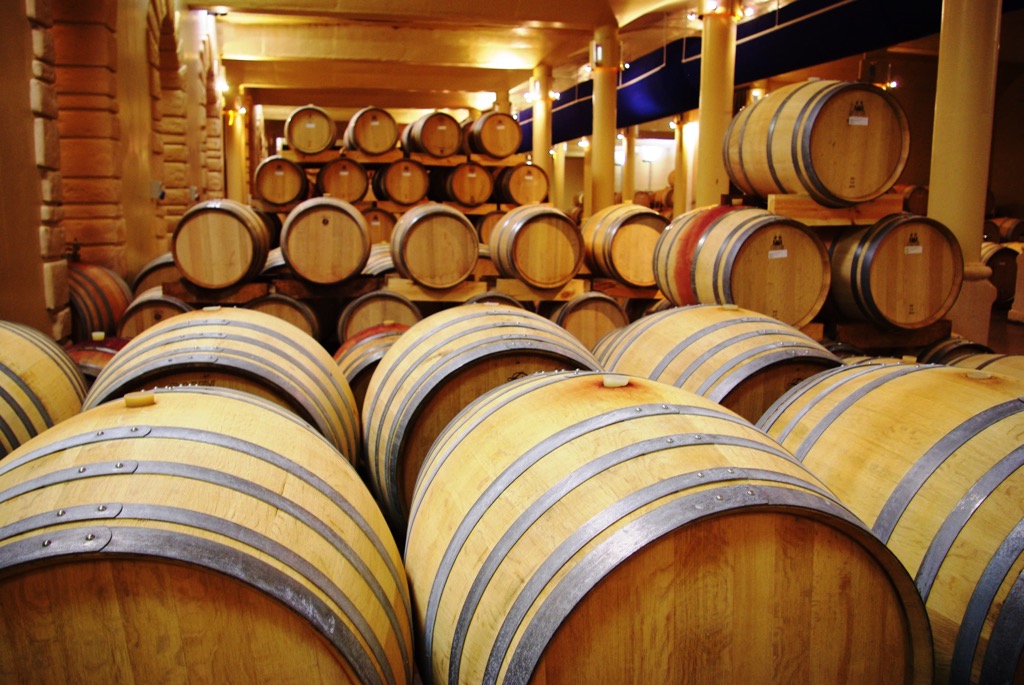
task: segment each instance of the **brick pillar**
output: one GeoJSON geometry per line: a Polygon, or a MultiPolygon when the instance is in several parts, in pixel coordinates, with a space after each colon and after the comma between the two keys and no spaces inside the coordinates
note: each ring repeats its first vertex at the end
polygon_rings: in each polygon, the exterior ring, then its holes
{"type": "Polygon", "coordinates": [[[105,265],[122,275],[126,274],[126,230],[121,199],[121,150],[116,97],[116,0],[96,0],[85,3],[74,0],[54,0],[53,5],[53,34],[60,167],[63,187],[64,216],[62,223],[68,245],[78,242],[81,260],[105,265]]]}
{"type": "Polygon", "coordinates": [[[57,118],[58,113],[56,87],[55,54],[51,30],[53,25],[52,6],[45,0],[26,0],[27,16],[31,27],[33,48],[32,77],[29,85],[32,114],[34,120],[36,165],[39,172],[42,198],[40,213],[39,241],[43,272],[44,300],[52,325],[50,333],[56,341],[70,337],[72,327],[65,246],[65,234],[61,225],[63,192],[60,168],[60,145],[57,118]]]}
{"type": "MultiPolygon", "coordinates": [[[[168,17],[162,20],[149,22],[150,30],[159,32],[150,37],[160,47],[154,55],[159,77],[159,118],[154,119],[155,129],[162,144],[161,176],[164,184],[164,197],[160,204],[163,229],[162,239],[170,249],[170,240],[178,222],[193,201],[191,189],[187,174],[189,159],[186,122],[187,102],[183,72],[180,65],[172,23],[168,17]]],[[[151,14],[155,11],[152,4],[150,10],[151,14]]]]}

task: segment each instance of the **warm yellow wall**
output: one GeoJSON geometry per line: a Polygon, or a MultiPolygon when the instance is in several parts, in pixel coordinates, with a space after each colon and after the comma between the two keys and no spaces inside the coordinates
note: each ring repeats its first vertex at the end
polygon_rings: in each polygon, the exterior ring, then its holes
{"type": "Polygon", "coordinates": [[[0,23],[4,28],[4,35],[0,45],[0,92],[4,93],[0,100],[0,157],[0,318],[29,325],[50,334],[51,325],[44,298],[43,271],[40,244],[40,207],[42,202],[39,172],[36,168],[34,122],[30,104],[30,83],[33,51],[31,33],[24,2],[1,2],[0,7],[0,23]]]}

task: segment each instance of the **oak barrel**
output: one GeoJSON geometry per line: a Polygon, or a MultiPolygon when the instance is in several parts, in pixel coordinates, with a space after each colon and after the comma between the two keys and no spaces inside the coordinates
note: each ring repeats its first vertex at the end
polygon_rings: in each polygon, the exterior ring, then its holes
{"type": "Polygon", "coordinates": [[[826,302],[832,277],[827,246],[817,234],[800,222],[759,208],[738,206],[724,209],[714,208],[689,212],[674,220],[659,238],[654,251],[654,274],[660,290],[677,304],[735,304],[740,307],[761,312],[790,325],[801,327],[811,322],[826,302]],[[688,278],[690,284],[679,283],[688,278]]]}
{"type": "Polygon", "coordinates": [[[413,683],[413,654],[408,587],[400,554],[371,495],[350,465],[304,421],[259,398],[219,388],[170,388],[141,393],[85,411],[24,445],[0,464],[0,599],[5,615],[0,624],[0,662],[5,682],[68,682],[194,682],[413,683]]]}
{"type": "Polygon", "coordinates": [[[223,198],[200,202],[187,210],[177,223],[171,239],[171,251],[182,278],[199,287],[218,290],[255,279],[265,267],[271,246],[267,226],[254,209],[237,201],[223,198]]]}
{"type": "Polygon", "coordinates": [[[935,643],[936,683],[1010,683],[1022,669],[1024,624],[1022,597],[1024,499],[1020,495],[1024,480],[1019,436],[1024,432],[1024,379],[940,365],[880,365],[840,367],[811,378],[782,397],[758,424],[814,474],[895,553],[914,578],[929,613],[935,643]]]}
{"type": "Polygon", "coordinates": [[[136,295],[124,312],[118,323],[116,336],[123,338],[133,338],[154,324],[184,312],[192,311],[193,307],[179,298],[165,294],[163,285],[156,285],[136,295]]]}
{"type": "Polygon", "coordinates": [[[977,342],[956,334],[952,334],[948,337],[935,342],[925,347],[918,352],[917,359],[920,363],[929,363],[948,364],[960,356],[981,353],[994,353],[993,349],[986,344],[977,342]]]}
{"type": "Polygon", "coordinates": [[[519,280],[535,288],[548,289],[562,287],[575,277],[583,265],[585,249],[581,232],[575,222],[559,209],[545,205],[527,205],[512,209],[501,217],[491,230],[488,243],[492,262],[501,275],[519,280]]]}
{"type": "Polygon", "coordinates": [[[382,200],[389,200],[402,205],[413,205],[425,199],[429,189],[429,178],[427,168],[418,161],[411,159],[400,159],[375,170],[371,180],[371,185],[375,198],[382,200]]]}
{"type": "Polygon", "coordinates": [[[369,257],[371,245],[368,225],[362,213],[351,203],[332,197],[317,197],[304,201],[292,209],[285,219],[281,235],[281,245],[283,257],[295,275],[308,281],[319,284],[338,284],[360,274],[369,257]]]}
{"type": "Polygon", "coordinates": [[[284,125],[285,138],[291,148],[298,153],[312,155],[328,150],[334,145],[337,135],[337,126],[331,116],[326,110],[311,104],[294,109],[287,118],[284,125]]]}
{"type": "Polygon", "coordinates": [[[400,138],[403,149],[408,152],[424,153],[437,158],[445,158],[458,153],[462,144],[462,128],[456,119],[445,111],[435,111],[423,115],[405,127],[402,132],[400,138]]]}
{"type": "Polygon", "coordinates": [[[993,373],[1009,376],[1020,379],[1024,379],[1024,355],[1014,354],[1002,354],[989,351],[990,352],[977,352],[960,355],[946,363],[951,366],[961,368],[982,370],[993,373]]]}
{"type": "Polygon", "coordinates": [[[580,341],[589,350],[593,350],[597,342],[613,331],[624,327],[629,324],[629,317],[622,303],[607,294],[597,291],[585,291],[558,305],[548,318],[564,328],[580,341]]]}
{"type": "Polygon", "coordinates": [[[518,121],[508,113],[497,111],[491,111],[482,114],[464,128],[465,145],[470,153],[477,153],[500,159],[505,158],[517,153],[522,142],[522,132],[518,121]]]}
{"type": "Polygon", "coordinates": [[[996,295],[993,305],[999,308],[1009,308],[1013,303],[1016,292],[1018,266],[1017,261],[1024,244],[1017,242],[1009,242],[1001,243],[984,241],[980,247],[980,262],[992,270],[987,280],[996,288],[996,295]]]}
{"type": "Polygon", "coordinates": [[[323,165],[317,172],[315,182],[316,193],[321,196],[327,196],[349,202],[357,202],[363,199],[369,188],[369,174],[365,167],[358,161],[345,157],[340,157],[323,165]]]}
{"type": "Polygon", "coordinates": [[[433,314],[412,325],[386,352],[371,377],[362,411],[366,451],[371,474],[370,483],[398,539],[402,539],[416,477],[427,450],[445,426],[466,404],[493,388],[521,375],[560,369],[598,369],[595,358],[575,337],[546,318],[520,308],[491,304],[466,304],[433,314]]]}
{"type": "Polygon", "coordinates": [[[903,213],[888,215],[872,225],[850,227],[841,231],[829,247],[832,275],[828,309],[840,320],[869,322],[890,329],[913,329],[922,328],[942,319],[955,303],[962,285],[964,261],[958,240],[949,228],[934,219],[903,213]]]}
{"type": "Polygon", "coordinates": [[[361,210],[366,221],[371,241],[371,244],[384,243],[389,242],[394,226],[397,222],[397,218],[394,213],[380,207],[366,207],[361,210]]]}
{"type": "Polygon", "coordinates": [[[426,288],[441,289],[453,287],[466,280],[472,273],[479,255],[479,243],[476,230],[472,223],[460,210],[445,204],[431,202],[411,208],[398,218],[390,239],[390,253],[396,270],[405,277],[426,288]]]}
{"type": "Polygon", "coordinates": [[[468,207],[477,207],[488,201],[493,191],[493,180],[488,170],[483,165],[470,161],[458,164],[452,167],[436,167],[430,171],[430,186],[429,195],[431,199],[441,202],[451,202],[468,207]]]}
{"type": "Polygon", "coordinates": [[[809,377],[840,365],[840,359],[819,343],[795,327],[759,313],[730,305],[692,305],[656,312],[642,317],[604,339],[595,354],[605,370],[648,378],[688,390],[718,403],[752,422],[758,420],[768,407],[793,386],[809,377]]]}
{"type": "Polygon", "coordinates": [[[823,79],[805,81],[783,86],[740,111],[731,121],[723,141],[723,153],[727,174],[745,194],[766,197],[771,194],[806,193],[819,204],[831,207],[846,207],[874,199],[889,191],[900,176],[908,160],[910,138],[906,116],[898,101],[886,91],[871,84],[823,79]]]}
{"type": "Polygon", "coordinates": [[[253,179],[253,186],[256,196],[268,204],[284,207],[306,199],[310,193],[309,180],[303,168],[297,163],[280,155],[273,155],[263,159],[257,166],[253,179]]]}
{"type": "Polygon", "coordinates": [[[366,329],[390,322],[398,324],[411,325],[421,320],[423,315],[418,305],[407,297],[399,293],[387,290],[375,290],[355,298],[344,306],[339,316],[336,328],[338,340],[342,343],[366,329]]]}
{"type": "Polygon", "coordinates": [[[525,205],[543,202],[547,200],[549,189],[549,179],[546,172],[541,168],[531,163],[522,163],[513,165],[502,167],[495,173],[494,184],[494,200],[498,203],[506,203],[516,205],[525,205]]]}
{"type": "Polygon", "coordinates": [[[264,312],[285,321],[301,330],[312,338],[319,338],[319,324],[317,315],[310,305],[295,297],[279,292],[272,292],[249,300],[243,305],[247,309],[264,312]]]}
{"type": "Polygon", "coordinates": [[[76,342],[91,340],[94,333],[101,332],[106,335],[114,335],[119,321],[132,299],[132,292],[126,281],[115,271],[102,265],[68,260],[67,264],[72,326],[72,339],[76,342]]]}
{"type": "Polygon", "coordinates": [[[499,386],[469,405],[448,426],[429,450],[414,492],[405,557],[413,599],[415,629],[422,643],[421,672],[434,683],[542,682],[547,683],[932,683],[932,648],[925,610],[910,578],[897,559],[819,481],[776,444],[733,413],[691,393],[656,382],[612,374],[563,372],[538,374],[499,386]]]}
{"type": "Polygon", "coordinates": [[[178,315],[154,325],[131,340],[102,371],[87,394],[83,407],[88,409],[131,392],[157,387],[184,384],[225,387],[262,397],[290,410],[314,426],[347,458],[353,459],[360,439],[358,414],[350,388],[331,357],[317,341],[298,328],[268,313],[242,308],[207,307],[178,315]]]}
{"type": "Polygon", "coordinates": [[[96,339],[74,343],[64,349],[76,365],[84,378],[86,391],[94,382],[99,373],[120,349],[128,342],[127,338],[96,336],[96,339]]]}
{"type": "Polygon", "coordinates": [[[356,150],[373,155],[379,155],[394,149],[399,140],[399,130],[393,115],[385,109],[379,107],[369,106],[357,111],[352,115],[347,124],[343,135],[343,144],[347,149],[356,150]]]}
{"type": "Polygon", "coordinates": [[[1024,220],[1014,217],[998,217],[986,219],[984,226],[985,240],[993,242],[1019,242],[1024,241],[1024,220]]]}
{"type": "Polygon", "coordinates": [[[668,219],[648,208],[628,203],[614,205],[598,210],[585,221],[582,226],[586,263],[591,270],[630,287],[654,287],[656,283],[653,267],[654,255],[659,238],[669,223],[668,219]]]}
{"type": "Polygon", "coordinates": [[[139,269],[130,283],[130,289],[135,296],[152,287],[181,280],[181,275],[174,261],[174,256],[169,250],[158,255],[147,262],[139,269]]]}
{"type": "Polygon", "coordinates": [[[9,321],[0,321],[0,416],[0,457],[5,456],[20,445],[54,425],[78,413],[82,406],[87,390],[83,375],[73,359],[54,340],[28,325],[9,321]]]}

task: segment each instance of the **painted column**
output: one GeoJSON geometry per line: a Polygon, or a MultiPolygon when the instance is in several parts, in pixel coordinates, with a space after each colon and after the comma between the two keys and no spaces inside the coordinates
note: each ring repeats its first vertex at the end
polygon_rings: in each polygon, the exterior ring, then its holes
{"type": "Polygon", "coordinates": [[[624,155],[622,169],[622,202],[632,202],[635,192],[636,156],[636,139],[639,127],[637,126],[631,126],[624,130],[624,155]]]}
{"type": "Polygon", "coordinates": [[[996,293],[988,278],[992,271],[981,263],[980,256],[988,182],[1002,5],[1001,1],[944,0],[940,33],[935,109],[930,171],[928,216],[942,222],[955,234],[963,251],[965,263],[963,289],[949,316],[957,334],[979,342],[987,342],[991,309],[996,293]]]}
{"type": "Polygon", "coordinates": [[[732,117],[736,36],[735,0],[721,0],[707,3],[707,10],[703,16],[699,103],[699,125],[696,178],[695,185],[697,207],[720,203],[722,195],[729,192],[729,180],[721,154],[722,142],[732,117]]]}
{"type": "Polygon", "coordinates": [[[673,218],[686,212],[686,200],[688,189],[688,170],[685,141],[683,133],[685,120],[684,115],[678,115],[674,117],[675,127],[674,132],[675,154],[675,170],[673,176],[673,218]]]}
{"type": "Polygon", "coordinates": [[[552,169],[550,152],[552,141],[552,102],[550,94],[552,87],[552,71],[550,65],[542,64],[534,68],[531,83],[533,94],[532,141],[532,162],[546,173],[550,181],[552,169]]]}
{"type": "Polygon", "coordinates": [[[506,113],[506,114],[511,112],[511,103],[510,96],[508,91],[496,91],[495,94],[494,110],[499,112],[506,113]]]}
{"type": "Polygon", "coordinates": [[[593,125],[590,148],[592,181],[591,190],[592,201],[591,210],[595,211],[613,204],[615,180],[614,153],[617,132],[616,119],[616,97],[620,64],[620,52],[617,28],[613,26],[604,26],[596,29],[591,50],[591,61],[593,81],[593,125]]]}
{"type": "Polygon", "coordinates": [[[552,163],[553,171],[551,181],[551,189],[550,200],[553,205],[565,211],[569,211],[571,203],[567,201],[566,194],[566,159],[568,148],[568,144],[564,142],[554,146],[553,151],[552,163]]]}

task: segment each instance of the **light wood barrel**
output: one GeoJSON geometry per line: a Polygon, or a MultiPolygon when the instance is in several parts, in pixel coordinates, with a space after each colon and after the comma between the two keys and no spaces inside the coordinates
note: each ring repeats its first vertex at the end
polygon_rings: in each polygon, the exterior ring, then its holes
{"type": "Polygon", "coordinates": [[[97,336],[95,340],[79,342],[68,346],[65,350],[70,358],[75,362],[85,381],[86,391],[93,384],[96,378],[117,352],[128,342],[127,338],[97,336]]]}
{"type": "Polygon", "coordinates": [[[549,320],[520,308],[489,304],[465,304],[431,315],[410,327],[386,352],[370,380],[362,413],[367,457],[371,472],[371,485],[398,539],[402,539],[416,477],[426,452],[447,423],[468,403],[497,386],[521,375],[560,369],[598,369],[592,354],[572,335],[549,320]]]}
{"type": "Polygon", "coordinates": [[[347,303],[342,310],[337,323],[337,339],[342,343],[364,330],[389,322],[411,326],[422,319],[423,315],[416,303],[400,293],[386,290],[376,290],[358,297],[347,303]]]}
{"type": "Polygon", "coordinates": [[[548,196],[550,184],[546,172],[538,166],[528,163],[523,163],[514,165],[503,167],[496,172],[494,180],[494,198],[496,202],[517,205],[524,205],[544,202],[548,196]]]}
{"type": "Polygon", "coordinates": [[[465,128],[465,143],[471,153],[477,153],[500,159],[505,158],[517,153],[522,142],[522,132],[518,121],[506,112],[492,111],[483,114],[472,121],[469,126],[465,128]]]}
{"type": "Polygon", "coordinates": [[[946,363],[949,365],[960,368],[982,370],[993,373],[1013,377],[1019,379],[1024,379],[1024,356],[1016,354],[1000,354],[992,352],[976,352],[958,356],[946,363]]]}
{"type": "Polygon", "coordinates": [[[837,318],[855,321],[867,321],[887,328],[904,329],[922,328],[943,318],[956,301],[963,281],[963,255],[956,237],[946,226],[930,218],[902,213],[887,216],[873,225],[843,229],[829,247],[832,268],[832,279],[829,308],[834,310],[837,318]]]}
{"type": "Polygon", "coordinates": [[[828,251],[825,242],[807,226],[795,220],[752,207],[733,207],[726,211],[716,209],[708,210],[705,218],[691,212],[679,218],[661,235],[655,248],[654,267],[656,280],[667,297],[682,301],[691,295],[696,304],[735,304],[740,307],[761,312],[790,325],[801,327],[811,322],[826,302],[832,277],[828,251]],[[673,281],[689,276],[689,289],[673,281]]]}
{"type": "Polygon", "coordinates": [[[413,205],[425,199],[429,189],[429,178],[427,168],[418,161],[411,159],[400,159],[374,171],[371,183],[375,198],[383,200],[389,200],[402,205],[413,205]]]}
{"type": "Polygon", "coordinates": [[[596,291],[587,291],[575,296],[561,304],[553,311],[549,318],[572,334],[589,350],[593,350],[598,341],[610,333],[629,324],[629,317],[623,305],[616,299],[604,293],[596,291]]]}
{"type": "Polygon", "coordinates": [[[1024,241],[1024,220],[1013,217],[1000,217],[994,218],[986,219],[984,226],[985,240],[992,242],[1019,242],[1024,241]]]}
{"type": "Polygon", "coordinates": [[[126,281],[116,272],[102,265],[73,261],[67,261],[68,281],[72,322],[72,339],[76,342],[91,340],[94,333],[101,332],[106,335],[114,335],[117,329],[117,325],[133,297],[132,292],[126,281]]]}
{"type": "Polygon", "coordinates": [[[295,162],[280,155],[272,155],[262,160],[255,170],[253,182],[255,193],[260,199],[269,204],[277,206],[287,206],[306,199],[309,195],[309,180],[303,168],[295,162]]]}
{"type": "Polygon", "coordinates": [[[481,244],[489,244],[489,239],[494,227],[506,212],[501,210],[494,210],[473,218],[475,224],[477,228],[478,234],[481,244]]]}
{"type": "Polygon", "coordinates": [[[372,245],[370,251],[370,255],[362,272],[363,275],[379,276],[395,270],[394,263],[391,256],[389,242],[379,242],[372,245]]]}
{"type": "Polygon", "coordinates": [[[0,457],[4,456],[25,442],[56,424],[78,413],[86,396],[86,381],[74,360],[53,340],[30,326],[10,321],[0,321],[0,457]]]}
{"type": "Polygon", "coordinates": [[[156,387],[188,384],[225,387],[262,397],[290,410],[316,428],[348,459],[355,459],[360,437],[358,416],[351,390],[330,355],[317,341],[296,327],[268,313],[242,308],[210,307],[178,315],[153,326],[131,340],[103,370],[89,391],[83,406],[87,409],[135,391],[156,387]]]}
{"type": "Polygon", "coordinates": [[[426,457],[414,494],[405,558],[414,605],[415,629],[422,642],[421,673],[432,682],[659,683],[767,683],[782,680],[788,683],[932,683],[932,646],[925,611],[911,579],[895,557],[816,478],[749,423],[701,397],[654,381],[599,373],[538,374],[501,386],[468,406],[441,434],[426,457]]]}
{"type": "Polygon", "coordinates": [[[165,294],[162,285],[156,285],[137,295],[131,302],[118,322],[117,331],[117,337],[126,338],[133,338],[155,324],[181,313],[192,311],[193,307],[179,298],[165,294]]]}
{"type": "Polygon", "coordinates": [[[369,174],[364,166],[357,161],[346,157],[340,157],[320,167],[317,173],[315,183],[315,188],[318,195],[331,197],[348,202],[357,202],[363,199],[369,188],[369,174]]]}
{"type": "Polygon", "coordinates": [[[505,214],[494,226],[489,237],[490,255],[496,269],[504,276],[517,279],[535,288],[546,289],[562,287],[576,276],[583,264],[585,248],[582,235],[577,225],[561,210],[547,205],[529,205],[515,208],[505,214]]]}
{"type": "Polygon", "coordinates": [[[392,150],[398,142],[399,136],[398,126],[392,114],[385,109],[369,106],[361,109],[354,113],[347,124],[343,136],[343,145],[348,149],[361,151],[367,154],[378,155],[392,150]]]}
{"type": "Polygon", "coordinates": [[[285,138],[291,148],[298,153],[312,155],[328,150],[334,145],[337,135],[337,126],[331,116],[326,110],[311,104],[297,108],[290,113],[285,122],[284,127],[285,138]]]}
{"type": "Polygon", "coordinates": [[[371,377],[384,354],[408,329],[410,325],[388,322],[367,328],[341,342],[333,357],[347,379],[355,397],[360,412],[365,402],[366,392],[371,377]]]}
{"type": "Polygon", "coordinates": [[[296,327],[314,339],[318,339],[320,330],[317,315],[310,306],[298,298],[283,293],[273,292],[248,301],[243,306],[248,309],[262,312],[276,317],[296,327]]]}
{"type": "Polygon", "coordinates": [[[493,179],[486,168],[475,162],[465,162],[449,168],[437,167],[430,172],[430,188],[429,195],[434,201],[456,203],[468,207],[476,207],[488,201],[493,191],[493,179]]]}
{"type": "Polygon", "coordinates": [[[985,353],[991,353],[995,351],[985,344],[970,340],[962,336],[954,334],[925,347],[918,352],[917,360],[921,363],[949,364],[958,357],[970,354],[985,353]]]}
{"type": "Polygon", "coordinates": [[[897,555],[914,578],[928,610],[935,640],[936,683],[1012,683],[1024,663],[1021,641],[1024,630],[1022,606],[1024,501],[1019,494],[1024,483],[1019,436],[1024,430],[1024,381],[1006,376],[939,365],[876,365],[839,368],[816,376],[786,394],[758,424],[813,473],[897,555]]]}
{"type": "Polygon", "coordinates": [[[899,193],[903,199],[903,208],[906,212],[923,216],[928,214],[929,187],[926,185],[902,184],[897,184],[892,191],[899,193]]]}
{"type": "Polygon", "coordinates": [[[617,204],[601,209],[586,220],[582,227],[586,263],[590,269],[628,286],[641,287],[654,287],[656,283],[653,267],[654,254],[660,236],[669,224],[668,220],[649,208],[631,204],[617,204]]]}
{"type": "Polygon", "coordinates": [[[871,84],[823,79],[806,81],[783,86],[740,111],[731,121],[723,141],[723,153],[727,174],[745,194],[763,196],[784,193],[808,193],[817,203],[831,207],[846,207],[877,198],[891,189],[901,174],[908,159],[910,138],[906,115],[896,99],[889,93],[871,84]]]}
{"type": "Polygon", "coordinates": [[[281,236],[281,246],[284,259],[297,276],[317,284],[338,284],[360,274],[369,257],[371,245],[368,226],[362,213],[353,205],[345,201],[328,197],[320,197],[306,200],[295,207],[286,217],[281,236]]]}
{"type": "Polygon", "coordinates": [[[372,206],[361,210],[367,223],[371,244],[384,243],[389,243],[394,227],[397,222],[397,217],[391,212],[380,207],[372,206]]]}
{"type": "Polygon", "coordinates": [[[306,423],[270,403],[242,393],[197,387],[156,390],[85,411],[24,445],[0,465],[0,593],[6,616],[0,628],[0,657],[7,682],[34,682],[42,679],[72,682],[194,682],[413,683],[413,648],[408,587],[400,554],[371,495],[350,465],[306,423]]]}
{"type": "Polygon", "coordinates": [[[686,389],[716,402],[754,422],[789,388],[811,376],[839,365],[840,359],[798,329],[759,313],[729,305],[695,305],[665,310],[644,316],[605,340],[596,354],[604,370],[644,377],[686,389]]]}
{"type": "Polygon", "coordinates": [[[479,243],[475,227],[461,211],[450,206],[438,203],[428,203],[411,208],[400,216],[391,235],[390,248],[392,260],[399,273],[424,287],[437,289],[450,288],[466,280],[472,273],[479,255],[479,243]]]}
{"type": "Polygon", "coordinates": [[[1017,262],[1024,244],[1018,242],[996,243],[986,241],[981,244],[980,253],[981,263],[990,268],[991,273],[988,279],[996,289],[996,295],[993,305],[999,308],[1009,308],[1015,297],[1018,271],[1017,262]]]}
{"type": "Polygon", "coordinates": [[[456,119],[451,115],[442,111],[435,111],[422,116],[404,128],[400,137],[403,149],[409,152],[424,153],[437,158],[446,158],[458,153],[462,144],[462,128],[456,119]]]}
{"type": "Polygon", "coordinates": [[[158,255],[143,265],[135,275],[130,284],[131,292],[136,296],[155,286],[176,282],[182,278],[174,259],[174,255],[169,251],[158,255]]]}
{"type": "Polygon", "coordinates": [[[252,208],[239,202],[224,198],[200,202],[187,210],[178,222],[172,235],[171,251],[179,271],[184,279],[197,286],[210,289],[222,289],[255,279],[265,267],[270,249],[270,238],[266,224],[252,208]]]}

